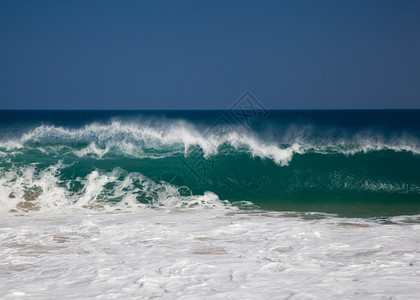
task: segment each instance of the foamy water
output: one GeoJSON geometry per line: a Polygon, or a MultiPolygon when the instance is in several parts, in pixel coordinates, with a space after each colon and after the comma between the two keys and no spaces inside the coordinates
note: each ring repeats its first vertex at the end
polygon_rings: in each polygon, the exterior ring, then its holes
{"type": "Polygon", "coordinates": [[[0,112],[0,261],[0,299],[90,298],[145,299],[337,299],[417,299],[420,294],[419,248],[420,242],[420,155],[419,112],[398,111],[292,112],[270,111],[269,118],[251,120],[248,127],[240,120],[233,120],[232,112],[181,112],[0,112]],[[219,113],[227,120],[223,125],[219,113]]]}
{"type": "Polygon", "coordinates": [[[392,218],[393,224],[382,224],[378,221],[362,219],[344,219],[313,214],[240,212],[232,208],[165,210],[148,209],[125,213],[101,213],[90,210],[74,209],[57,211],[2,214],[0,242],[0,297],[4,299],[33,298],[134,298],[195,299],[199,298],[248,299],[309,299],[337,298],[414,299],[420,294],[419,280],[420,234],[419,216],[392,218]]]}

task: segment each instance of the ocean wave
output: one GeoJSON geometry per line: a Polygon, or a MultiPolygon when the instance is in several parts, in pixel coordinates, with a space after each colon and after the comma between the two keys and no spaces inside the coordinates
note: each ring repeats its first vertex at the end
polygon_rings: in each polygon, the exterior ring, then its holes
{"type": "Polygon", "coordinates": [[[131,122],[114,121],[105,124],[97,123],[92,123],[81,128],[71,128],[49,125],[41,125],[17,138],[0,141],[0,147],[4,152],[25,148],[35,148],[41,151],[56,152],[61,149],[66,149],[79,157],[92,156],[101,158],[111,153],[119,153],[140,158],[163,158],[179,154],[187,156],[195,149],[201,149],[204,159],[219,154],[225,149],[247,153],[251,156],[266,159],[270,159],[280,166],[287,166],[295,154],[312,153],[354,155],[360,153],[364,153],[387,150],[397,152],[409,152],[416,155],[420,155],[420,143],[418,139],[405,133],[386,136],[372,131],[366,131],[356,132],[352,134],[346,133],[339,135],[328,132],[315,134],[315,128],[290,126],[281,132],[277,132],[271,136],[253,131],[249,132],[238,126],[230,126],[228,131],[225,127],[202,127],[182,120],[159,122],[131,122]]]}
{"type": "Polygon", "coordinates": [[[260,163],[249,160],[241,161],[241,165],[236,164],[229,170],[221,168],[210,173],[200,181],[179,162],[175,169],[170,169],[171,161],[156,166],[154,161],[131,168],[130,163],[126,164],[127,169],[120,168],[121,160],[106,165],[105,170],[91,162],[98,162],[92,159],[82,164],[80,161],[65,163],[61,161],[47,165],[40,160],[29,163],[11,162],[9,166],[0,167],[0,212],[11,212],[64,209],[69,208],[90,209],[94,211],[134,211],[148,209],[183,210],[211,208],[221,210],[238,209],[238,203],[245,201],[248,207],[274,208],[284,210],[299,210],[304,205],[320,204],[317,211],[335,212],[342,204],[352,209],[355,202],[368,206],[380,207],[391,203],[414,208],[418,212],[417,204],[420,191],[418,176],[407,180],[405,176],[412,164],[389,176],[389,170],[372,170],[368,168],[377,168],[375,161],[370,167],[362,163],[354,168],[343,168],[344,158],[338,158],[323,170],[318,165],[323,162],[316,161],[312,167],[305,168],[308,162],[299,160],[291,168],[278,168],[273,164],[260,163]]]}
{"type": "Polygon", "coordinates": [[[69,166],[60,162],[39,172],[34,165],[12,168],[14,169],[2,173],[0,177],[0,211],[33,211],[72,207],[85,208],[97,210],[131,210],[152,208],[157,209],[192,209],[203,208],[236,209],[227,202],[220,200],[218,196],[211,192],[205,192],[201,195],[195,195],[185,186],[175,186],[163,181],[156,182],[137,172],[129,172],[116,168],[109,172],[95,170],[83,177],[79,177],[69,180],[63,180],[60,175],[62,169],[69,166]],[[80,186],[76,190],[74,186],[80,186]]]}

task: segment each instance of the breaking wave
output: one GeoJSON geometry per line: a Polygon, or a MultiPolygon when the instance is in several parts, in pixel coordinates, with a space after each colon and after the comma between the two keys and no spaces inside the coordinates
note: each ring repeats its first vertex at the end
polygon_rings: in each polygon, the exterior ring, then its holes
{"type": "Polygon", "coordinates": [[[0,122],[0,198],[2,210],[32,210],[53,209],[71,206],[104,210],[213,208],[258,207],[262,209],[320,211],[333,213],[375,211],[380,207],[389,214],[420,213],[420,139],[416,127],[405,128],[364,125],[355,126],[349,121],[345,124],[321,124],[280,120],[276,117],[258,126],[246,127],[237,122],[225,124],[213,123],[204,118],[154,118],[150,117],[114,118],[95,121],[87,117],[77,124],[72,119],[50,122],[28,121],[0,122]]]}
{"type": "Polygon", "coordinates": [[[93,123],[81,128],[68,128],[50,125],[41,125],[17,138],[0,141],[0,148],[3,154],[7,151],[17,151],[23,148],[32,148],[51,153],[61,150],[69,150],[79,157],[91,155],[101,158],[110,153],[118,153],[141,158],[163,158],[176,154],[183,153],[186,157],[190,154],[192,149],[200,148],[204,158],[216,155],[223,151],[225,153],[234,151],[247,153],[252,157],[256,157],[273,160],[278,165],[285,166],[289,164],[295,154],[315,153],[352,155],[377,151],[389,150],[397,152],[409,152],[416,155],[420,155],[420,144],[418,139],[407,134],[387,136],[369,131],[363,131],[350,134],[316,136],[305,128],[299,130],[292,126],[276,137],[275,141],[269,138],[259,136],[253,132],[248,132],[239,127],[226,131],[221,127],[201,128],[184,121],[179,121],[149,124],[127,123],[114,121],[108,124],[93,123]]]}

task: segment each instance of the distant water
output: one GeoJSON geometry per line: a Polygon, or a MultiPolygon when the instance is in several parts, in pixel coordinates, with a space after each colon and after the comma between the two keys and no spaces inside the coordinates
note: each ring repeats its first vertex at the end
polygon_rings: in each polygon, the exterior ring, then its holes
{"type": "Polygon", "coordinates": [[[162,208],[206,206],[210,207],[232,205],[244,210],[254,209],[284,211],[323,212],[349,216],[371,217],[420,213],[420,110],[357,110],[351,111],[316,110],[312,111],[181,111],[0,111],[0,193],[2,210],[15,211],[75,206],[97,209],[131,210],[141,208],[162,208]]]}

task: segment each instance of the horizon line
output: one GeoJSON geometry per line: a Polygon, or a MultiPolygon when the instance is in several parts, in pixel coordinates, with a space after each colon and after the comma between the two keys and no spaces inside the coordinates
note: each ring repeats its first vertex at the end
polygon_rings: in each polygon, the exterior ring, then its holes
{"type": "MultiPolygon", "coordinates": [[[[0,111],[123,111],[127,112],[132,111],[227,111],[234,110],[239,111],[240,109],[223,108],[209,109],[198,108],[176,109],[158,109],[150,108],[144,109],[108,108],[71,108],[62,109],[52,108],[28,108],[30,109],[22,108],[0,108],[0,111]]],[[[378,110],[420,110],[420,106],[419,108],[264,108],[264,110],[271,111],[312,111],[316,110],[320,111],[324,111],[328,110],[333,111],[347,111],[351,110],[355,111],[378,110]]],[[[247,111],[261,110],[263,109],[241,109],[247,111]]]]}

